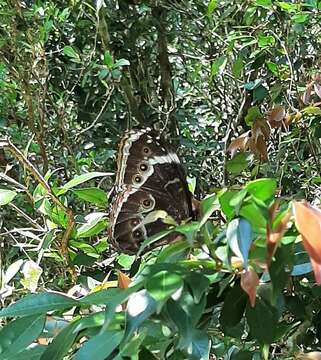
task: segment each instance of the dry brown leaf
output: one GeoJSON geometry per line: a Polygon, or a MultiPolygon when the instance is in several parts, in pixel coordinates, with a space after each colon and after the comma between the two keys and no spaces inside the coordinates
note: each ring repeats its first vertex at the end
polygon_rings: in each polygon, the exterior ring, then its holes
{"type": "Polygon", "coordinates": [[[266,140],[269,139],[270,135],[270,127],[266,120],[262,119],[261,119],[254,121],[252,128],[252,137],[254,137],[256,143],[258,137],[261,135],[263,135],[266,140]]]}
{"type": "Polygon", "coordinates": [[[242,152],[246,151],[248,147],[248,143],[250,135],[250,131],[248,131],[245,133],[233,140],[231,142],[226,151],[231,153],[231,157],[235,157],[234,156],[237,150],[242,151],[242,152]]]}
{"type": "Polygon", "coordinates": [[[241,275],[241,286],[244,291],[248,294],[250,303],[253,308],[255,306],[256,294],[256,289],[259,284],[259,280],[258,276],[253,268],[249,267],[247,271],[246,269],[241,275]]]}
{"type": "Polygon", "coordinates": [[[125,289],[127,289],[129,286],[131,282],[131,279],[125,274],[120,271],[118,273],[118,288],[125,289]]]}
{"type": "Polygon", "coordinates": [[[277,106],[274,108],[268,113],[267,120],[273,129],[274,128],[278,128],[282,126],[282,120],[284,119],[285,115],[285,108],[282,106],[277,106]]]}

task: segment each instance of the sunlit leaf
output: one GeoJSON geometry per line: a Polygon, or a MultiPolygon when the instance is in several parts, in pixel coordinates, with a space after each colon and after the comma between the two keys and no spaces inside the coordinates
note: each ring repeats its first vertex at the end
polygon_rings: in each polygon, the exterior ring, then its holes
{"type": "Polygon", "coordinates": [[[5,205],[9,203],[16,197],[17,193],[15,191],[4,189],[0,189],[0,206],[1,206],[5,205]]]}
{"type": "Polygon", "coordinates": [[[228,243],[231,249],[235,255],[242,259],[245,267],[247,267],[248,258],[249,252],[253,239],[252,228],[250,224],[246,219],[241,218],[239,219],[235,219],[230,222],[227,228],[226,235],[228,243]]]}

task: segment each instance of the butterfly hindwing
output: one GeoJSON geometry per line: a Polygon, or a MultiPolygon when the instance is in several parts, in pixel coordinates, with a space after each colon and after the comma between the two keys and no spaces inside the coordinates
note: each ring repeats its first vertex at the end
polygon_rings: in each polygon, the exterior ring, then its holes
{"type": "MultiPolygon", "coordinates": [[[[117,173],[114,191],[115,195],[112,204],[110,218],[109,235],[114,246],[127,253],[136,253],[141,243],[148,237],[169,227],[159,219],[150,222],[150,214],[154,211],[164,211],[178,223],[192,216],[191,194],[188,189],[184,170],[177,155],[171,148],[148,129],[128,131],[123,138],[120,144],[117,165],[117,173]]],[[[170,235],[163,243],[173,240],[174,236],[170,235]]]]}

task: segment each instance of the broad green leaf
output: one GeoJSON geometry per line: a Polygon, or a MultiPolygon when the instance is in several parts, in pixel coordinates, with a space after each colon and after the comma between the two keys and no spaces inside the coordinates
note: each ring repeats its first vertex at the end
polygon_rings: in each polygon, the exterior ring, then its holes
{"type": "Polygon", "coordinates": [[[152,296],[148,293],[146,289],[144,289],[135,293],[130,296],[127,304],[126,323],[126,328],[123,342],[129,341],[128,340],[140,325],[147,319],[156,311],[157,307],[157,303],[152,296]]]}
{"type": "Polygon", "coordinates": [[[75,329],[77,328],[78,324],[81,320],[81,318],[69,324],[62,330],[59,333],[47,347],[47,348],[39,360],[46,360],[50,359],[59,360],[63,360],[65,356],[70,349],[75,340],[79,333],[75,329]]]}
{"type": "Polygon", "coordinates": [[[227,240],[230,247],[234,254],[239,257],[242,261],[246,269],[248,261],[249,251],[251,247],[253,239],[253,234],[251,225],[246,219],[241,218],[239,219],[235,219],[231,221],[228,225],[226,233],[227,240]]]}
{"type": "Polygon", "coordinates": [[[298,8],[299,5],[295,4],[292,4],[288,2],[282,1],[278,1],[280,2],[276,2],[276,3],[281,9],[286,11],[290,13],[292,13],[297,12],[298,8]]]}
{"type": "Polygon", "coordinates": [[[135,256],[131,255],[121,254],[117,259],[118,264],[124,269],[128,269],[128,271],[135,260],[135,256]]]}
{"type": "Polygon", "coordinates": [[[241,288],[239,284],[235,284],[225,297],[223,305],[220,316],[220,323],[223,328],[230,328],[236,326],[241,320],[243,316],[245,310],[247,299],[247,295],[241,288]]]}
{"type": "Polygon", "coordinates": [[[80,57],[76,50],[73,47],[69,46],[65,46],[63,50],[63,51],[65,55],[78,61],[80,60],[80,57]]]}
{"type": "Polygon", "coordinates": [[[266,97],[270,94],[269,93],[267,89],[263,86],[261,85],[254,89],[253,94],[253,102],[256,103],[261,101],[266,97]]]}
{"type": "Polygon", "coordinates": [[[259,35],[258,38],[258,43],[259,47],[265,47],[272,46],[274,45],[276,40],[275,39],[272,35],[264,36],[266,35],[259,35]]]}
{"type": "Polygon", "coordinates": [[[190,244],[192,244],[196,237],[196,233],[197,233],[200,227],[200,225],[198,222],[194,221],[195,222],[189,222],[185,224],[181,225],[175,227],[175,231],[176,231],[184,235],[189,243],[190,244]]]}
{"type": "Polygon", "coordinates": [[[223,193],[219,194],[219,201],[221,208],[221,209],[227,218],[231,220],[234,217],[235,213],[235,209],[230,203],[233,198],[238,195],[239,192],[233,191],[224,191],[223,193]]]}
{"type": "Polygon", "coordinates": [[[199,225],[199,227],[201,227],[206,223],[209,218],[213,213],[213,212],[219,208],[219,203],[216,194],[215,194],[208,197],[201,201],[200,207],[201,211],[201,217],[199,225]]]}
{"type": "Polygon", "coordinates": [[[15,355],[26,348],[35,340],[39,337],[42,332],[45,322],[45,315],[41,314],[42,315],[37,314],[17,319],[11,322],[0,330],[0,359],[6,359],[11,356],[15,355]]]}
{"type": "Polygon", "coordinates": [[[0,189],[0,206],[1,206],[5,205],[9,203],[16,197],[17,193],[15,191],[4,189],[0,189]]]}
{"type": "Polygon", "coordinates": [[[102,207],[106,207],[107,203],[107,195],[103,190],[96,188],[82,188],[80,189],[76,189],[72,190],[75,195],[81,199],[102,207]]]}
{"type": "Polygon", "coordinates": [[[269,274],[272,281],[273,296],[275,301],[277,297],[281,294],[287,283],[292,271],[293,267],[294,258],[293,247],[291,243],[290,245],[286,246],[283,245],[278,248],[272,261],[269,267],[269,274]]]}
{"type": "Polygon", "coordinates": [[[251,203],[247,205],[243,205],[240,210],[239,214],[246,219],[247,219],[254,229],[266,228],[266,224],[267,220],[266,219],[262,214],[259,207],[254,203],[251,203]]]}
{"type": "Polygon", "coordinates": [[[273,4],[272,5],[272,0],[256,0],[255,3],[258,7],[259,6],[269,9],[271,8],[273,4]]]}
{"type": "Polygon", "coordinates": [[[140,247],[139,252],[138,250],[137,256],[141,256],[140,255],[146,248],[147,247],[157,241],[165,237],[174,231],[174,229],[170,229],[172,230],[165,230],[158,233],[149,237],[145,240],[143,242],[140,247]]]}
{"type": "Polygon", "coordinates": [[[209,288],[210,283],[207,277],[205,276],[201,273],[191,272],[185,279],[185,281],[189,286],[194,298],[195,303],[199,303],[204,294],[209,288]]]}
{"type": "Polygon", "coordinates": [[[211,68],[211,79],[216,76],[219,72],[223,71],[226,65],[227,61],[227,57],[225,56],[220,56],[220,57],[213,61],[211,68]]]}
{"type": "Polygon", "coordinates": [[[105,51],[104,56],[104,62],[109,68],[113,68],[114,64],[113,58],[109,51],[107,51],[109,50],[105,51]]]}
{"type": "Polygon", "coordinates": [[[277,183],[275,179],[261,178],[263,179],[258,179],[250,182],[246,185],[245,189],[246,189],[248,193],[261,200],[264,201],[270,200],[274,198],[277,186],[277,183]]]}
{"type": "MultiPolygon", "coordinates": [[[[245,83],[244,86],[245,89],[251,91],[253,90],[262,84],[263,80],[261,79],[256,79],[256,80],[245,83]]],[[[249,111],[251,109],[250,107],[249,111]]]]}
{"type": "Polygon", "coordinates": [[[123,332],[119,331],[105,331],[89,339],[86,343],[82,345],[81,349],[77,352],[74,358],[76,360],[89,360],[87,359],[103,360],[107,358],[116,348],[120,343],[123,336],[123,332]]]}
{"type": "Polygon", "coordinates": [[[47,293],[32,294],[28,295],[0,311],[0,317],[5,317],[24,316],[47,313],[48,311],[59,310],[63,310],[79,304],[78,301],[66,296],[62,294],[51,292],[45,292],[47,293]]]}
{"type": "Polygon", "coordinates": [[[130,65],[130,62],[126,59],[122,59],[124,58],[117,60],[115,64],[115,67],[128,66],[130,65]]]}
{"type": "Polygon", "coordinates": [[[237,153],[232,159],[227,161],[226,163],[226,167],[227,171],[234,175],[239,175],[244,170],[248,167],[247,156],[245,153],[237,153]]]}
{"type": "Polygon", "coordinates": [[[273,62],[269,61],[265,63],[267,64],[266,65],[271,72],[275,75],[278,76],[279,73],[279,69],[277,64],[273,62]]]}
{"type": "Polygon", "coordinates": [[[245,118],[245,121],[248,126],[252,126],[253,122],[257,119],[262,118],[262,115],[258,107],[256,106],[250,107],[245,118]]]}
{"type": "Polygon", "coordinates": [[[40,360],[41,357],[44,351],[46,350],[47,346],[43,345],[37,345],[26,349],[12,356],[8,356],[5,360],[40,360]]]}
{"type": "Polygon", "coordinates": [[[301,24],[305,23],[308,19],[309,21],[309,14],[307,13],[303,13],[301,14],[297,14],[292,16],[291,19],[293,21],[296,23],[301,24]]]}
{"type": "Polygon", "coordinates": [[[316,106],[309,106],[305,108],[301,111],[307,114],[314,115],[321,115],[321,108],[316,106]]]}
{"type": "Polygon", "coordinates": [[[105,229],[106,229],[107,224],[106,215],[108,214],[101,212],[95,212],[97,213],[92,213],[86,216],[85,219],[86,223],[81,225],[77,230],[76,238],[83,238],[92,236],[96,235],[105,229]]]}
{"type": "Polygon", "coordinates": [[[183,281],[182,276],[175,273],[169,272],[165,270],[159,272],[147,279],[145,286],[146,289],[153,298],[157,301],[163,301],[167,299],[179,289],[183,286],[183,281]]]}
{"type": "Polygon", "coordinates": [[[187,349],[187,355],[188,353],[190,359],[205,360],[209,360],[210,348],[211,343],[207,334],[204,330],[193,329],[192,333],[191,334],[191,342],[187,349]]]}
{"type": "Polygon", "coordinates": [[[244,65],[243,62],[242,58],[238,57],[233,64],[232,69],[232,73],[235,78],[238,79],[241,77],[244,65]]]}
{"type": "Polygon", "coordinates": [[[248,324],[250,328],[250,333],[252,337],[262,344],[271,344],[275,339],[278,332],[277,330],[278,320],[278,313],[277,309],[273,307],[262,299],[259,296],[256,300],[256,304],[254,308],[247,306],[246,313],[246,317],[248,324]]]}
{"type": "Polygon", "coordinates": [[[120,354],[124,357],[132,357],[134,353],[135,354],[138,354],[140,350],[142,344],[147,335],[149,335],[147,329],[143,329],[143,331],[141,331],[134,335],[128,342],[124,343],[120,350],[120,354]]]}
{"type": "Polygon", "coordinates": [[[64,194],[64,193],[73,188],[96,177],[103,177],[112,175],[112,173],[108,172],[90,172],[88,173],[82,174],[74,177],[73,179],[68,182],[58,191],[57,196],[64,194]]]}

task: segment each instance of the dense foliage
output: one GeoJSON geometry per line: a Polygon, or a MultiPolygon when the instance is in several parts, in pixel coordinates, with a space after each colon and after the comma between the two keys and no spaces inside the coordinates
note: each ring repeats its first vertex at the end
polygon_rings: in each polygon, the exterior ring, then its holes
{"type": "Polygon", "coordinates": [[[321,2],[317,0],[175,1],[157,0],[38,1],[0,0],[0,298],[1,304],[0,355],[1,359],[205,359],[319,359],[321,332],[321,269],[321,217],[320,212],[321,156],[321,2]],[[109,193],[113,185],[117,144],[125,129],[152,126],[176,146],[186,165],[192,191],[201,201],[199,219],[175,228],[187,238],[136,257],[117,253],[110,248],[107,236],[109,193]]]}

